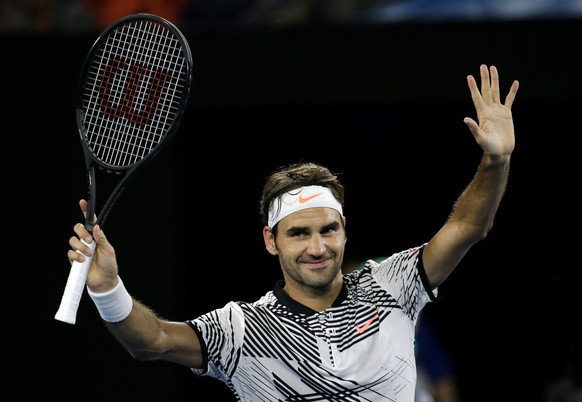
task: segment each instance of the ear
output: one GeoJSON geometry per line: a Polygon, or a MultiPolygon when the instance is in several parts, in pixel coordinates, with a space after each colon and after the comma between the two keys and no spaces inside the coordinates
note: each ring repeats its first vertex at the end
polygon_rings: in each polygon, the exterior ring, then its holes
{"type": "Polygon", "coordinates": [[[263,229],[263,235],[265,246],[268,252],[272,255],[277,255],[278,253],[275,244],[275,239],[272,231],[270,227],[266,225],[263,229]]]}

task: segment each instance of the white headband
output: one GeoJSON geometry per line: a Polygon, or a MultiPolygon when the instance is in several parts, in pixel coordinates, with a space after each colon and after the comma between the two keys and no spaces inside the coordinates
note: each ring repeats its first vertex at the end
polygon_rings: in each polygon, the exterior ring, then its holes
{"type": "Polygon", "coordinates": [[[328,187],[314,185],[299,188],[288,192],[273,200],[269,209],[268,224],[271,229],[281,220],[289,215],[301,210],[310,208],[323,207],[331,208],[337,210],[343,217],[343,210],[341,205],[336,199],[328,187]]]}

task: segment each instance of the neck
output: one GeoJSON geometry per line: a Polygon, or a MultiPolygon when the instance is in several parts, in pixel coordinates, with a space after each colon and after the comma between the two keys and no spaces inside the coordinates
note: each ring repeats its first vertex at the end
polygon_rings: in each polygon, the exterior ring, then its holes
{"type": "Polygon", "coordinates": [[[315,311],[321,312],[331,307],[340,293],[343,285],[342,275],[338,275],[331,284],[323,289],[311,287],[304,285],[299,285],[295,283],[286,281],[283,290],[287,295],[299,303],[315,311]]]}

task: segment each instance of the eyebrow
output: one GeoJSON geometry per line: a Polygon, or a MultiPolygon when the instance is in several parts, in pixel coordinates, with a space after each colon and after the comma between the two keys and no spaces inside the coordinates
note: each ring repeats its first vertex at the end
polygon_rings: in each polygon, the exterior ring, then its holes
{"type": "MultiPolygon", "coordinates": [[[[321,227],[318,231],[326,231],[332,229],[336,230],[340,228],[341,226],[340,222],[337,220],[334,221],[321,227]]],[[[309,226],[290,226],[286,231],[286,233],[293,233],[299,231],[306,231],[311,230],[309,226]]]]}

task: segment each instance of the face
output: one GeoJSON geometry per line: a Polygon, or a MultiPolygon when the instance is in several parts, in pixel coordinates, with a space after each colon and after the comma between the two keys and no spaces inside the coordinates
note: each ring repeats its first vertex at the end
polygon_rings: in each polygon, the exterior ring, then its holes
{"type": "Polygon", "coordinates": [[[266,246],[268,251],[274,255],[278,255],[282,268],[286,286],[298,291],[325,291],[329,290],[334,281],[341,277],[341,269],[346,241],[346,234],[341,215],[335,209],[319,207],[302,210],[287,216],[278,223],[278,232],[276,242],[268,226],[263,231],[266,246]]]}

